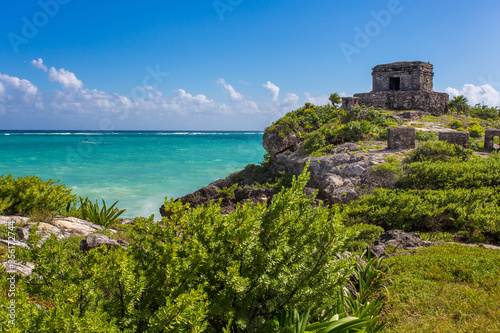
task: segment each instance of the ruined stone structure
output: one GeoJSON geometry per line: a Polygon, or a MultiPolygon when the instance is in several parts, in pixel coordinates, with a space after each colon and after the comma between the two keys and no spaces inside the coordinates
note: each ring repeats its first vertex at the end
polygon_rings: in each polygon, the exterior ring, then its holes
{"type": "Polygon", "coordinates": [[[433,64],[422,62],[398,62],[393,64],[379,65],[374,67],[372,72],[373,80],[372,92],[356,94],[352,97],[346,97],[342,99],[344,109],[349,110],[358,105],[363,106],[372,106],[377,109],[402,110],[419,110],[428,112],[434,115],[440,115],[448,112],[448,106],[449,98],[448,94],[435,92],[433,90],[433,64]]]}
{"type": "Polygon", "coordinates": [[[416,131],[415,128],[409,127],[392,127],[388,129],[388,149],[410,149],[415,148],[415,135],[416,131]]]}
{"type": "Polygon", "coordinates": [[[439,141],[446,141],[450,143],[462,146],[465,148],[469,148],[469,132],[465,131],[451,131],[447,132],[439,132],[439,141]]]}
{"type": "Polygon", "coordinates": [[[493,150],[495,149],[493,139],[496,136],[500,136],[500,129],[486,129],[485,131],[485,135],[484,148],[488,149],[489,150],[493,150]]]}

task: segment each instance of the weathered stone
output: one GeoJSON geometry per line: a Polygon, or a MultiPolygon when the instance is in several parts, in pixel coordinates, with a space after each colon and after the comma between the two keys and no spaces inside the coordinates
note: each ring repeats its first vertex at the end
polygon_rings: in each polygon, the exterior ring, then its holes
{"type": "Polygon", "coordinates": [[[18,274],[23,276],[27,276],[31,275],[32,272],[35,267],[33,263],[27,262],[29,263],[23,263],[15,261],[16,262],[9,262],[7,261],[2,263],[3,266],[8,273],[14,274],[18,274]]]}
{"type": "Polygon", "coordinates": [[[419,110],[432,113],[437,115],[447,113],[448,109],[449,96],[445,93],[433,92],[433,67],[430,63],[420,62],[399,62],[391,64],[379,65],[374,67],[372,72],[373,82],[372,92],[368,93],[355,94],[352,99],[345,98],[345,107],[354,106],[355,100],[360,105],[371,106],[378,109],[405,110],[419,110]]]}
{"type": "Polygon", "coordinates": [[[122,224],[135,224],[135,223],[134,219],[130,218],[125,218],[119,223],[122,224]]]}
{"type": "Polygon", "coordinates": [[[373,246],[369,246],[371,247],[369,249],[372,256],[372,257],[379,258],[385,255],[385,246],[383,245],[377,245],[373,246]]]}
{"type": "Polygon", "coordinates": [[[0,216],[0,224],[6,225],[15,224],[24,224],[28,222],[30,218],[18,216],[0,216]]]}
{"type": "Polygon", "coordinates": [[[51,223],[55,226],[59,228],[63,234],[64,237],[68,237],[71,235],[86,236],[96,231],[102,230],[106,229],[104,227],[87,221],[72,217],[67,217],[57,216],[51,223]]]}
{"type": "Polygon", "coordinates": [[[346,166],[341,172],[342,176],[360,176],[364,173],[366,169],[364,168],[359,164],[353,164],[346,166]]]}
{"type": "Polygon", "coordinates": [[[242,203],[248,200],[256,204],[263,204],[271,200],[274,194],[274,190],[270,188],[253,189],[251,188],[238,188],[234,191],[236,202],[242,203]]]}
{"type": "Polygon", "coordinates": [[[0,243],[1,243],[7,246],[16,246],[25,247],[29,247],[28,244],[25,243],[17,240],[8,240],[0,239],[0,243]]]}
{"type": "MultiPolygon", "coordinates": [[[[52,235],[50,234],[55,234],[58,239],[64,238],[63,234],[59,228],[50,224],[42,222],[38,222],[38,227],[37,234],[41,235],[40,242],[44,242],[52,235]]],[[[30,223],[25,226],[17,228],[17,232],[18,236],[21,241],[27,241],[30,234],[30,231],[32,227],[36,226],[36,223],[30,223]]]]}
{"type": "Polygon", "coordinates": [[[497,246],[485,244],[481,244],[480,246],[479,244],[479,247],[493,250],[500,250],[500,246],[497,246]]]}
{"type": "Polygon", "coordinates": [[[495,136],[500,136],[500,129],[489,129],[489,128],[485,130],[484,144],[484,148],[489,150],[493,150],[495,149],[493,140],[495,136]]]}
{"type": "Polygon", "coordinates": [[[465,148],[469,148],[469,132],[467,131],[447,131],[445,132],[439,132],[439,140],[442,141],[446,141],[446,142],[462,146],[465,148]]]}
{"type": "Polygon", "coordinates": [[[410,149],[415,148],[415,128],[411,127],[392,127],[388,129],[388,149],[410,149]]]}
{"type": "Polygon", "coordinates": [[[420,235],[414,232],[405,232],[401,230],[388,230],[376,241],[375,245],[387,245],[395,247],[399,247],[404,249],[421,246],[422,242],[420,238],[420,235]]]}
{"type": "Polygon", "coordinates": [[[263,140],[263,146],[265,150],[274,155],[283,152],[288,149],[289,149],[299,143],[299,140],[294,133],[291,133],[282,138],[278,133],[274,132],[266,133],[266,137],[263,140]]]}
{"type": "Polygon", "coordinates": [[[118,247],[121,245],[116,240],[102,234],[91,234],[86,237],[81,241],[80,246],[80,250],[84,251],[88,251],[101,246],[101,245],[105,245],[109,248],[114,247],[118,247]]]}
{"type": "Polygon", "coordinates": [[[342,97],[342,108],[345,110],[349,111],[356,107],[359,107],[359,98],[357,97],[342,97]]]}

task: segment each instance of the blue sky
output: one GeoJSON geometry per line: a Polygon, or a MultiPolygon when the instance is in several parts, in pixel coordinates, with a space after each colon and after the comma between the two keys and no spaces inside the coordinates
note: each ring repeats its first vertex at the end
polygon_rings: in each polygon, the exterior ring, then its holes
{"type": "Polygon", "coordinates": [[[435,67],[434,87],[436,91],[446,91],[452,95],[465,94],[472,103],[500,105],[500,38],[499,1],[364,0],[337,1],[333,0],[270,0],[114,1],[41,0],[37,1],[1,2],[0,10],[0,130],[22,129],[143,130],[261,130],[282,115],[308,102],[325,104],[330,93],[336,92],[347,95],[371,90],[371,68],[376,65],[398,61],[430,61],[435,67]]]}

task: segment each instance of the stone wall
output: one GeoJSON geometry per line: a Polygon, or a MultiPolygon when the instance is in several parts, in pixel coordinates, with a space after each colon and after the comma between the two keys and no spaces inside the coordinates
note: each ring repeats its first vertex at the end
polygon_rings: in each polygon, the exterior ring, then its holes
{"type": "Polygon", "coordinates": [[[342,97],[342,108],[345,110],[349,111],[356,107],[359,107],[359,98],[355,97],[342,97]]]}
{"type": "Polygon", "coordinates": [[[409,127],[392,127],[388,129],[388,149],[410,149],[415,148],[415,135],[416,131],[415,128],[409,127]]]}
{"type": "Polygon", "coordinates": [[[382,92],[376,92],[356,94],[353,96],[359,98],[359,105],[372,106],[377,109],[406,110],[419,110],[428,112],[434,115],[439,115],[448,113],[448,106],[449,98],[448,94],[435,92],[413,91],[384,91],[382,92]]]}
{"type": "Polygon", "coordinates": [[[450,131],[448,132],[439,132],[439,140],[442,141],[446,141],[450,143],[462,146],[465,148],[469,148],[469,132],[465,131],[450,131]]]}
{"type": "Polygon", "coordinates": [[[484,148],[489,149],[487,150],[492,150],[496,149],[494,147],[493,138],[496,136],[500,136],[500,129],[486,129],[485,131],[485,135],[484,148]]]}
{"type": "Polygon", "coordinates": [[[433,92],[433,67],[431,64],[423,62],[399,62],[385,65],[379,65],[373,68],[372,77],[373,75],[373,85],[372,92],[391,91],[390,84],[390,78],[399,78],[400,82],[399,91],[420,91],[433,92]]]}

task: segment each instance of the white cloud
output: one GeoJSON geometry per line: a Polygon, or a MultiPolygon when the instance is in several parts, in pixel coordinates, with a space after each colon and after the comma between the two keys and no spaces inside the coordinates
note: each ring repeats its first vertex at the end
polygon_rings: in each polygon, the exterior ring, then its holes
{"type": "Polygon", "coordinates": [[[465,84],[462,89],[459,90],[455,88],[449,87],[445,90],[451,97],[462,95],[466,97],[470,105],[482,104],[495,107],[496,106],[500,106],[500,93],[493,88],[490,84],[480,85],[482,86],[476,86],[472,84],[465,84]]]}
{"type": "Polygon", "coordinates": [[[312,104],[320,106],[321,105],[325,105],[329,104],[329,97],[328,95],[324,95],[315,97],[311,96],[311,94],[307,92],[305,92],[305,97],[306,95],[305,102],[312,103],[312,104]]]}
{"type": "Polygon", "coordinates": [[[226,83],[227,82],[223,79],[221,78],[217,80],[217,82],[218,84],[223,86],[225,90],[229,93],[230,99],[233,101],[242,101],[244,98],[244,96],[235,90],[230,84],[226,83]]]}
{"type": "Polygon", "coordinates": [[[31,63],[35,68],[42,70],[46,72],[48,71],[48,67],[43,64],[43,60],[44,59],[40,58],[37,60],[32,60],[31,63]]]}
{"type": "Polygon", "coordinates": [[[31,111],[29,110],[43,109],[42,96],[37,87],[29,81],[15,77],[0,73],[0,101],[3,114],[10,111],[14,112],[24,110],[31,111]]]}
{"type": "Polygon", "coordinates": [[[57,82],[61,84],[63,88],[78,89],[83,87],[83,82],[77,78],[75,74],[62,68],[57,70],[52,66],[49,71],[49,80],[52,82],[57,82]]]}
{"type": "Polygon", "coordinates": [[[263,87],[270,91],[271,93],[271,98],[272,100],[277,102],[279,100],[279,96],[280,88],[274,84],[270,81],[267,81],[267,83],[263,84],[263,87]]]}

